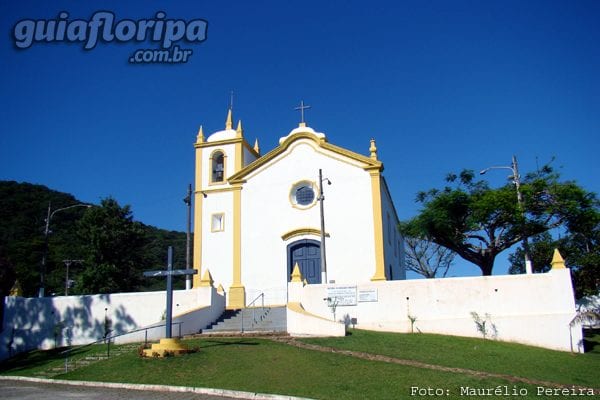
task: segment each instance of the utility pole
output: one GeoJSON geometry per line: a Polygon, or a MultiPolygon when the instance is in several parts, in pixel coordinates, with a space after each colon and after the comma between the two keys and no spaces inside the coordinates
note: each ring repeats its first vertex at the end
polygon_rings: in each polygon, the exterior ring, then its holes
{"type": "MultiPolygon", "coordinates": [[[[188,192],[186,197],[183,201],[187,204],[187,219],[186,242],[186,269],[190,269],[191,257],[191,210],[192,186],[190,183],[188,187],[188,192]]],[[[186,275],[186,290],[190,290],[192,287],[192,275],[186,275]]]]}
{"type": "Polygon", "coordinates": [[[83,263],[83,260],[63,260],[63,264],[64,263],[66,267],[65,286],[65,296],[68,296],[68,290],[70,286],[69,279],[69,270],[70,266],[74,263],[80,264],[83,263]]]}

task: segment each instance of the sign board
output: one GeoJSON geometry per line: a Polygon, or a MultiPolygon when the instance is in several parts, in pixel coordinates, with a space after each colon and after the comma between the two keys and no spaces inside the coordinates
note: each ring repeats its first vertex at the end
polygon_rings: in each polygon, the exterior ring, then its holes
{"type": "Polygon", "coordinates": [[[333,286],[327,287],[327,296],[331,302],[337,302],[337,306],[355,306],[357,303],[357,286],[333,286]]]}
{"type": "Polygon", "coordinates": [[[358,301],[361,302],[378,302],[378,293],[377,289],[362,289],[364,290],[359,290],[358,295],[358,301]]]}

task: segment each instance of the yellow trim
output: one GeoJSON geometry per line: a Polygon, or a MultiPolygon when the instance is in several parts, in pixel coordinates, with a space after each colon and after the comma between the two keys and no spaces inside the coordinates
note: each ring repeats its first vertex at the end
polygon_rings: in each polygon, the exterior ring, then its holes
{"type": "Polygon", "coordinates": [[[301,210],[307,210],[313,207],[317,204],[318,193],[318,189],[316,183],[316,182],[306,179],[302,179],[292,184],[290,188],[288,198],[291,205],[295,208],[301,210]],[[314,196],[313,201],[309,204],[305,205],[301,205],[294,202],[295,201],[294,197],[293,188],[303,183],[311,186],[313,190],[314,196]]]}
{"type": "MultiPolygon", "coordinates": [[[[285,233],[281,236],[282,240],[286,241],[294,237],[305,235],[321,236],[321,230],[319,229],[307,227],[304,227],[302,228],[295,229],[285,233]]],[[[329,233],[325,233],[325,237],[329,237],[329,233]]]]}
{"type": "Polygon", "coordinates": [[[235,138],[216,141],[209,142],[195,143],[194,146],[196,148],[213,147],[218,146],[222,146],[230,144],[235,144],[240,143],[254,155],[257,157],[260,157],[260,153],[256,152],[254,148],[243,138],[235,138]]]}
{"type": "Polygon", "coordinates": [[[374,235],[375,267],[375,273],[371,280],[374,281],[381,281],[386,279],[384,260],[383,222],[382,217],[381,190],[380,182],[381,182],[380,172],[377,170],[370,172],[371,180],[372,202],[373,215],[374,235]]]}
{"type": "Polygon", "coordinates": [[[236,143],[234,147],[235,149],[235,167],[234,174],[242,169],[244,164],[244,156],[243,147],[242,143],[236,143]]]}
{"type": "Polygon", "coordinates": [[[221,185],[227,183],[227,177],[226,179],[227,171],[227,153],[221,148],[217,148],[212,151],[208,159],[209,171],[208,179],[209,185],[221,185]],[[219,181],[213,181],[213,159],[216,153],[221,152],[223,156],[223,179],[219,181]]]}
{"type": "Polygon", "coordinates": [[[307,316],[326,321],[334,323],[337,321],[333,321],[319,316],[306,311],[300,302],[290,302],[287,304],[287,308],[291,311],[307,316]]]}
{"type": "Polygon", "coordinates": [[[363,169],[368,170],[374,169],[377,170],[383,170],[383,164],[379,161],[342,148],[328,143],[324,138],[320,138],[314,134],[307,132],[298,132],[288,137],[277,147],[258,159],[249,164],[241,170],[237,172],[229,178],[229,183],[244,183],[244,177],[277,157],[284,152],[295,142],[302,139],[308,139],[314,142],[321,148],[361,163],[363,169]]]}
{"type": "Polygon", "coordinates": [[[233,280],[232,285],[229,290],[228,302],[229,301],[228,307],[233,308],[241,308],[245,307],[245,289],[242,283],[241,252],[241,194],[242,186],[235,186],[233,193],[233,274],[232,276],[233,280]]]}
{"type": "Polygon", "coordinates": [[[566,267],[564,260],[560,253],[558,249],[554,249],[553,257],[551,263],[551,268],[552,270],[557,269],[565,269],[566,267]]]}
{"type": "Polygon", "coordinates": [[[203,132],[203,128],[201,124],[198,131],[196,143],[203,143],[205,139],[203,132]]]}
{"type": "Polygon", "coordinates": [[[229,107],[226,119],[225,128],[226,130],[231,129],[233,124],[232,121],[232,109],[230,108],[229,107]]]}
{"type": "Polygon", "coordinates": [[[220,193],[227,192],[231,192],[237,189],[235,189],[235,187],[226,186],[228,187],[217,187],[201,191],[208,195],[209,194],[220,193]]]}
{"type": "Polygon", "coordinates": [[[206,269],[202,278],[200,282],[200,287],[213,287],[213,284],[214,282],[209,270],[207,269],[206,269]]]}
{"type": "Polygon", "coordinates": [[[211,220],[210,218],[211,223],[210,228],[211,226],[211,232],[223,232],[225,227],[225,223],[224,219],[225,213],[214,213],[212,214],[211,215],[211,220]],[[215,229],[214,226],[214,218],[218,216],[221,216],[220,227],[219,229],[215,229]]]}
{"type": "Polygon", "coordinates": [[[196,191],[194,193],[194,224],[193,247],[193,268],[199,272],[193,276],[193,287],[198,287],[200,284],[200,279],[202,260],[202,217],[203,195],[201,191],[202,185],[202,166],[204,161],[202,156],[203,148],[196,148],[195,173],[195,187],[196,191]]]}
{"type": "Polygon", "coordinates": [[[303,281],[303,279],[298,263],[296,262],[293,269],[291,276],[291,282],[300,283],[304,282],[303,281]]]}

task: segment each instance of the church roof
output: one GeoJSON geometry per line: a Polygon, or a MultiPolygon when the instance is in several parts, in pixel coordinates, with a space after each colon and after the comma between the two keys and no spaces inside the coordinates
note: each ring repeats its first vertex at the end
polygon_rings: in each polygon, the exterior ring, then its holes
{"type": "Polygon", "coordinates": [[[325,134],[316,132],[311,128],[301,123],[299,127],[291,131],[287,136],[280,138],[279,146],[269,152],[246,166],[229,178],[229,183],[243,183],[245,177],[254,171],[277,157],[288,149],[291,144],[299,140],[306,139],[312,140],[321,148],[342,156],[349,158],[362,164],[362,168],[369,170],[373,169],[383,171],[383,163],[380,161],[371,157],[365,156],[332,144],[328,143],[325,134]]]}
{"type": "Polygon", "coordinates": [[[236,130],[232,129],[226,129],[224,130],[218,131],[212,134],[207,138],[206,142],[214,142],[232,139],[235,139],[237,134],[236,130]]]}

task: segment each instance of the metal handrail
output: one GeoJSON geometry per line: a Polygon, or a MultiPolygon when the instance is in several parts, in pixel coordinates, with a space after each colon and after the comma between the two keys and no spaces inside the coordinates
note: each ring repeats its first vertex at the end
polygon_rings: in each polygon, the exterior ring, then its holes
{"type": "MultiPolygon", "coordinates": [[[[264,307],[264,292],[261,292],[258,296],[247,305],[246,308],[250,308],[260,297],[262,299],[261,306],[263,309],[264,307]]],[[[242,309],[241,312],[241,332],[244,333],[244,309],[242,309]]],[[[253,321],[256,322],[255,314],[255,310],[254,307],[252,311],[253,321]]]]}
{"type": "MultiPolygon", "coordinates": [[[[166,323],[164,324],[135,329],[124,333],[112,336],[106,336],[101,339],[95,341],[81,346],[74,346],[66,350],[59,353],[59,355],[65,354],[65,372],[68,372],[68,363],[69,353],[77,349],[83,349],[102,342],[107,342],[107,357],[110,358],[110,341],[116,338],[140,332],[145,331],[144,345],[148,345],[148,330],[162,327],[166,326],[166,323]]],[[[173,322],[172,325],[178,325],[179,337],[181,337],[181,326],[184,322],[173,322]]]]}

